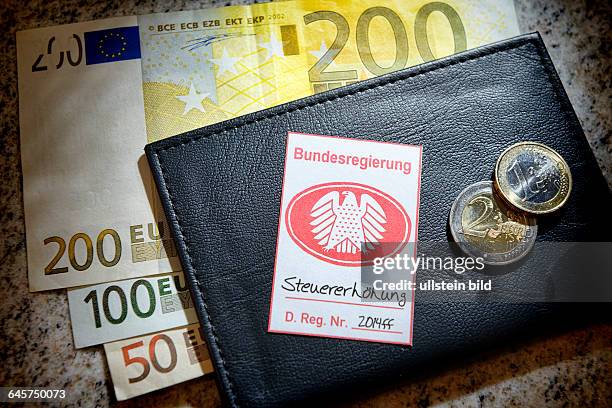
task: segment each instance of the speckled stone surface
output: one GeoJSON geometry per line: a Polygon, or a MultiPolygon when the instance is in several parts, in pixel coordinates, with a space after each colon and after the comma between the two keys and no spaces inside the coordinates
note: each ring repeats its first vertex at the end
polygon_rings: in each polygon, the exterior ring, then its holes
{"type": "MultiPolygon", "coordinates": [[[[66,295],[62,290],[28,294],[25,242],[20,169],[15,36],[17,30],[116,16],[201,8],[226,3],[211,1],[142,1],[35,0],[30,2],[7,0],[0,5],[0,19],[3,29],[0,39],[2,93],[0,104],[0,266],[0,386],[42,386],[66,388],[70,405],[88,406],[129,405],[146,407],[157,406],[219,406],[220,400],[213,378],[208,376],[118,404],[115,400],[102,346],[77,351],[73,347],[66,295]]],[[[440,405],[461,407],[486,406],[607,406],[612,397],[612,324],[601,324],[512,346],[450,369],[441,367],[431,374],[386,390],[375,390],[364,399],[348,401],[343,406],[366,407],[388,406],[392,407],[440,405]]],[[[542,34],[594,152],[608,181],[612,186],[612,140],[611,7],[608,1],[592,1],[516,0],[519,22],[524,32],[539,30],[542,34]]]]}

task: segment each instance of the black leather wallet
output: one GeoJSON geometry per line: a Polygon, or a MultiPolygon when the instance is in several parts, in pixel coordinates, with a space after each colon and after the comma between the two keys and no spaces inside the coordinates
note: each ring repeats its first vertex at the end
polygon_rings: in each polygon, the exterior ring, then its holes
{"type": "MultiPolygon", "coordinates": [[[[480,180],[490,180],[497,156],[509,145],[524,140],[540,141],[558,150],[570,165],[575,186],[564,209],[540,220],[538,241],[582,241],[605,240],[609,223],[601,216],[610,210],[610,194],[539,34],[525,35],[220,123],[147,145],[146,152],[197,308],[223,394],[231,406],[274,406],[316,397],[357,384],[395,378],[420,371],[425,366],[505,343],[525,332],[532,333],[543,321],[568,320],[567,310],[558,304],[506,303],[481,305],[473,302],[444,301],[443,292],[438,302],[415,303],[413,347],[271,333],[267,332],[286,140],[288,131],[423,145],[419,240],[447,241],[447,218],[453,200],[465,186],[480,180]]],[[[537,273],[528,269],[529,260],[523,266],[524,273],[505,276],[508,287],[528,286],[537,273]]]]}

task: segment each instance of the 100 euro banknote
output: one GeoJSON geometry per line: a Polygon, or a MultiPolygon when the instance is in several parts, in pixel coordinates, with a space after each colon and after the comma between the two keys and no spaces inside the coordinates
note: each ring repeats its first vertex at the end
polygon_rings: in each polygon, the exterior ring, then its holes
{"type": "Polygon", "coordinates": [[[112,282],[67,290],[74,342],[76,348],[80,348],[154,332],[197,322],[195,308],[182,273],[178,272],[170,274],[112,282]]]}

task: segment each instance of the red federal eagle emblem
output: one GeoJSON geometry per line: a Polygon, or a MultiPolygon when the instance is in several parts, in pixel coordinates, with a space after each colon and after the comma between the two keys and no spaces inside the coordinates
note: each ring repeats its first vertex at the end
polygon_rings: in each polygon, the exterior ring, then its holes
{"type": "Polygon", "coordinates": [[[357,266],[371,264],[374,258],[395,255],[404,247],[410,238],[411,224],[410,218],[401,204],[389,195],[373,187],[362,184],[343,182],[315,185],[295,195],[290,202],[286,211],[285,220],[289,234],[295,243],[303,250],[324,261],[343,266],[357,266]]]}

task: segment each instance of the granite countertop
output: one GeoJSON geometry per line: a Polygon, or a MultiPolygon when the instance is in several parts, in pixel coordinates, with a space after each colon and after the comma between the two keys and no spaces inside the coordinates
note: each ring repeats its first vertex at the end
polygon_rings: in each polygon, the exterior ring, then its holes
{"type": "MultiPolygon", "coordinates": [[[[4,29],[0,38],[0,52],[4,67],[2,74],[3,91],[0,101],[0,170],[3,181],[0,185],[0,279],[0,328],[0,386],[43,386],[65,388],[71,402],[86,406],[115,404],[141,406],[219,406],[220,398],[212,376],[194,380],[121,403],[116,402],[102,346],[76,351],[73,346],[66,293],[62,290],[31,294],[28,290],[19,142],[15,32],[23,29],[69,23],[116,16],[221,6],[225,2],[205,1],[132,1],[35,0],[28,3],[15,0],[6,0],[0,10],[0,20],[4,29]]],[[[426,406],[437,404],[448,406],[606,406],[612,398],[612,324],[600,324],[542,338],[484,355],[477,360],[433,373],[355,401],[346,402],[344,406],[426,406]]],[[[611,56],[612,33],[610,26],[612,7],[608,1],[517,0],[516,5],[522,32],[540,30],[602,170],[612,187],[612,115],[611,56]]]]}

